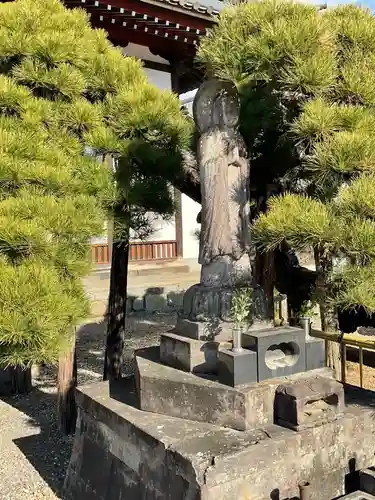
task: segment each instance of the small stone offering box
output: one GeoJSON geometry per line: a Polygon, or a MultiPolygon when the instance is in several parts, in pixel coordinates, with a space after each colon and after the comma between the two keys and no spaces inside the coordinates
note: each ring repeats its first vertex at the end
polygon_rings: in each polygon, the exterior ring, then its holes
{"type": "Polygon", "coordinates": [[[322,377],[313,377],[315,378],[304,380],[296,380],[279,386],[276,391],[275,400],[275,420],[276,424],[298,431],[324,424],[335,420],[343,415],[345,405],[344,398],[344,390],[342,384],[334,380],[322,377]]]}
{"type": "Polygon", "coordinates": [[[219,382],[231,387],[235,387],[243,384],[256,383],[257,381],[257,353],[249,350],[243,350],[239,352],[236,352],[232,350],[224,349],[218,353],[219,365],[218,370],[219,382]]]}

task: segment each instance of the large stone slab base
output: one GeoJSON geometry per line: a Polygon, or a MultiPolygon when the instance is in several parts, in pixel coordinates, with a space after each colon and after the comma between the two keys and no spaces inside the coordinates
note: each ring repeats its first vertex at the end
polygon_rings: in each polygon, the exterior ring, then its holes
{"type": "Polygon", "coordinates": [[[194,422],[142,411],[136,408],[133,380],[125,380],[115,387],[103,382],[80,388],[77,392],[79,415],[73,451],[65,483],[63,498],[69,500],[266,500],[272,498],[288,499],[298,496],[298,482],[309,481],[313,487],[312,500],[329,500],[344,494],[344,478],[346,473],[373,466],[375,461],[375,421],[374,417],[375,393],[348,388],[346,397],[348,405],[344,417],[321,426],[297,432],[271,424],[256,430],[241,432],[204,423],[194,422]]]}
{"type": "MultiPolygon", "coordinates": [[[[272,379],[263,383],[254,383],[235,388],[224,385],[214,380],[209,380],[191,373],[184,372],[171,367],[160,364],[154,349],[145,350],[136,353],[136,365],[137,385],[140,408],[146,411],[228,427],[242,431],[250,429],[273,422],[275,393],[277,386],[284,382],[285,378],[272,379]]],[[[326,369],[305,373],[297,374],[293,377],[307,378],[315,375],[323,375],[331,372],[326,369]]]]}

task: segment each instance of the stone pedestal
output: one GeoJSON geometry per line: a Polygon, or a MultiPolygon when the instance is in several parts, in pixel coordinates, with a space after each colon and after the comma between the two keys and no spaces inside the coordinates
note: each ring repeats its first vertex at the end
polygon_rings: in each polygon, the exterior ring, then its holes
{"type": "MultiPolygon", "coordinates": [[[[77,403],[79,408],[78,425],[62,498],[68,500],[192,500],[268,500],[272,498],[290,499],[298,496],[298,482],[305,480],[311,482],[313,495],[311,500],[329,500],[345,494],[345,475],[350,471],[364,469],[374,464],[375,441],[375,421],[373,417],[375,393],[348,388],[346,396],[347,406],[344,416],[339,420],[299,432],[279,427],[271,422],[260,423],[257,429],[240,432],[236,430],[202,422],[196,422],[140,410],[137,403],[137,395],[132,378],[111,386],[103,381],[77,390],[77,403]]],[[[363,493],[357,494],[356,500],[372,497],[363,493]]],[[[280,385],[281,380],[267,382],[280,385]]],[[[262,405],[255,410],[263,414],[262,405]]]]}
{"type": "MultiPolygon", "coordinates": [[[[233,294],[244,285],[234,284],[226,286],[215,284],[199,283],[189,288],[184,295],[182,313],[179,315],[175,330],[161,336],[161,361],[167,365],[183,370],[198,373],[216,374],[218,369],[218,352],[222,349],[229,349],[232,344],[232,333],[231,310],[233,294]]],[[[269,309],[266,303],[265,295],[260,287],[254,285],[252,295],[252,309],[251,313],[252,321],[248,326],[247,332],[273,328],[273,320],[267,317],[269,309]]]]}
{"type": "MultiPolygon", "coordinates": [[[[196,284],[186,291],[183,300],[183,312],[180,319],[189,321],[197,324],[197,331],[201,332],[200,335],[205,331],[205,335],[215,336],[226,330],[227,325],[231,322],[231,310],[232,298],[237,289],[241,289],[241,286],[206,286],[202,284],[196,284]]],[[[273,318],[269,318],[269,310],[263,290],[259,286],[252,287],[252,310],[251,312],[252,324],[250,328],[255,330],[263,328],[268,328],[273,326],[273,318]]],[[[200,338],[199,334],[193,334],[192,338],[200,338]]],[[[243,285],[247,287],[250,285],[243,285]]]]}

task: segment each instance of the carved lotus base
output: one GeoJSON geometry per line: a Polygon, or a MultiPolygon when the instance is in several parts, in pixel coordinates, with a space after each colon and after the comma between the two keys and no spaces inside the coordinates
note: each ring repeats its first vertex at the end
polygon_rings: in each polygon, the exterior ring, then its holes
{"type": "MultiPolygon", "coordinates": [[[[191,321],[204,322],[231,322],[231,307],[233,295],[240,287],[215,287],[196,284],[189,288],[185,293],[183,301],[183,312],[182,317],[191,321]]],[[[253,302],[251,314],[252,322],[257,323],[270,322],[271,318],[267,317],[267,313],[268,309],[265,295],[263,290],[257,286],[253,288],[253,302]]]]}

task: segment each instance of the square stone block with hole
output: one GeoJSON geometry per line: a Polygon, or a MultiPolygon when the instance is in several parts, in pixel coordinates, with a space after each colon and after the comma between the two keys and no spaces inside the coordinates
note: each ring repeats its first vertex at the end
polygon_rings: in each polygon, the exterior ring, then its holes
{"type": "Polygon", "coordinates": [[[325,341],[317,338],[312,338],[307,340],[306,341],[306,371],[325,367],[325,341]]]}
{"type": "Polygon", "coordinates": [[[257,382],[257,354],[253,351],[245,349],[239,352],[235,352],[228,349],[224,349],[218,352],[218,370],[219,382],[232,387],[257,382]]]}
{"type": "Polygon", "coordinates": [[[361,491],[357,491],[352,493],[351,493],[342,497],[340,497],[340,500],[375,500],[375,496],[372,495],[361,491]]]}
{"type": "Polygon", "coordinates": [[[275,398],[275,422],[279,425],[298,431],[311,427],[315,427],[335,420],[343,415],[345,406],[343,385],[336,381],[328,378],[318,377],[308,379],[288,382],[279,386],[276,391],[275,398]]]}
{"type": "Polygon", "coordinates": [[[362,470],[359,473],[360,488],[362,492],[363,491],[372,495],[375,495],[375,469],[374,467],[370,467],[370,468],[362,470]]]}
{"type": "MultiPolygon", "coordinates": [[[[220,342],[210,341],[206,342],[192,339],[171,333],[161,334],[160,347],[160,361],[165,364],[174,368],[196,373],[217,373],[218,354],[218,350],[220,346],[220,342]]],[[[230,343],[223,343],[222,346],[228,348],[230,347],[230,343]]]]}
{"type": "Polygon", "coordinates": [[[258,356],[258,381],[285,376],[306,371],[306,359],[305,336],[303,329],[291,327],[281,327],[250,332],[243,333],[243,347],[248,348],[256,352],[258,356]]]}

